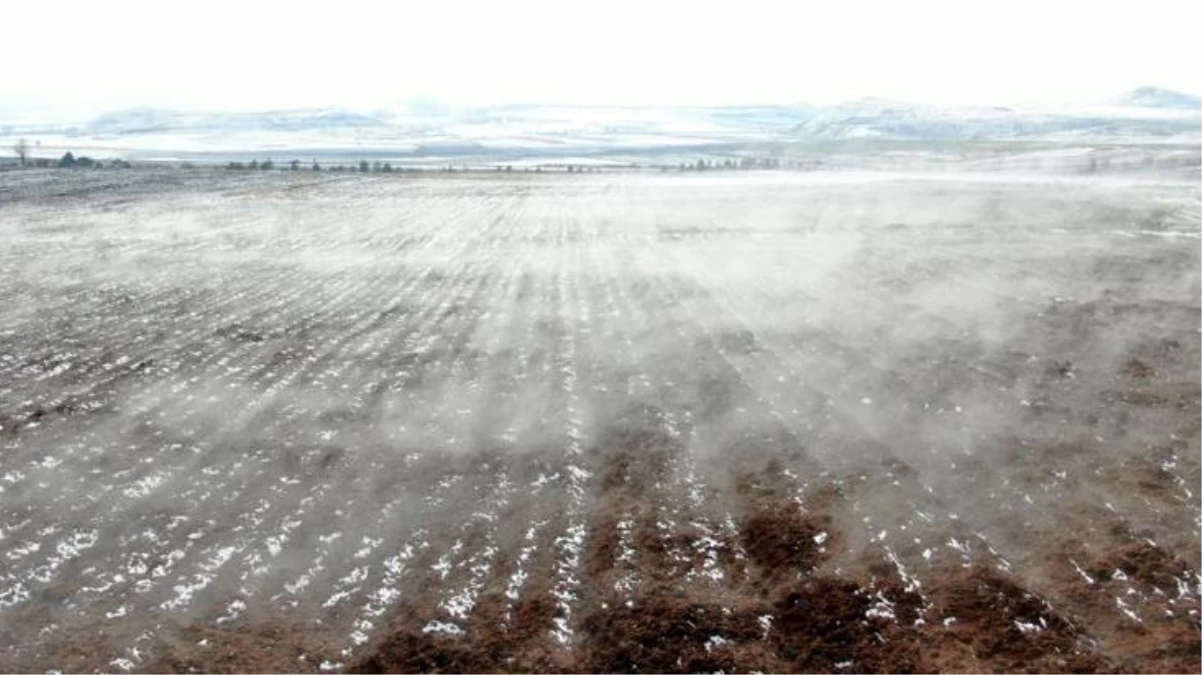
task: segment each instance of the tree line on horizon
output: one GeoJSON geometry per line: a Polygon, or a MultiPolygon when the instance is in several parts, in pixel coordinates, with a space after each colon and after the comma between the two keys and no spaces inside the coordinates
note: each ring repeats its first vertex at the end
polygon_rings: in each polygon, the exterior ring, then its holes
{"type": "MultiPolygon", "coordinates": [[[[76,156],[69,150],[57,160],[30,157],[31,147],[25,139],[19,139],[11,148],[22,166],[73,168],[102,168],[106,166],[104,162],[85,156],[76,156]]],[[[691,171],[770,169],[778,169],[782,167],[781,159],[770,157],[743,157],[738,159],[711,160],[699,159],[692,163],[682,162],[676,167],[680,172],[691,171]]],[[[422,171],[411,167],[395,167],[389,162],[361,160],[357,165],[345,166],[339,163],[324,168],[315,158],[304,169],[311,171],[322,171],[360,173],[386,173],[422,171]]],[[[522,167],[522,172],[542,172],[544,168],[575,173],[598,172],[603,168],[595,165],[559,164],[522,167]]],[[[263,160],[239,161],[229,161],[225,166],[226,170],[267,171],[277,169],[273,159],[268,158],[263,160]]],[[[466,166],[445,165],[431,171],[446,173],[470,171],[466,166]]],[[[128,168],[132,165],[128,161],[117,158],[108,161],[107,166],[113,168],[128,168]]],[[[288,171],[299,171],[303,168],[300,159],[293,159],[285,165],[288,171]]],[[[497,165],[492,168],[497,172],[513,172],[513,165],[497,165]]],[[[196,168],[191,162],[182,162],[180,168],[196,168]]],[[[660,169],[665,172],[671,170],[672,166],[662,165],[660,169]]]]}
{"type": "MultiPolygon", "coordinates": [[[[739,170],[764,169],[782,169],[782,160],[772,157],[742,157],[737,160],[731,157],[721,161],[700,159],[693,163],[682,162],[676,168],[680,171],[739,170]]],[[[663,167],[664,172],[671,167],[663,167]]]]}
{"type": "Polygon", "coordinates": [[[132,166],[128,161],[118,158],[111,159],[106,162],[86,156],[76,156],[71,150],[64,153],[58,160],[42,157],[31,157],[31,147],[25,139],[18,139],[11,148],[22,167],[29,166],[40,168],[128,168],[132,166]]]}

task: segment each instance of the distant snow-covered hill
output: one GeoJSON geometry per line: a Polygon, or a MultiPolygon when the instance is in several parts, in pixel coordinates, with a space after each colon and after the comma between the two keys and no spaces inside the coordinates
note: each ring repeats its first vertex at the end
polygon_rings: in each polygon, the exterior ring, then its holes
{"type": "Polygon", "coordinates": [[[826,108],[794,129],[794,135],[805,138],[842,139],[869,137],[926,140],[957,140],[1043,138],[1157,138],[1198,135],[1202,110],[1197,103],[1198,99],[1187,94],[1151,87],[1140,87],[1109,105],[1081,106],[1026,105],[1011,107],[960,106],[932,106],[870,98],[826,108]]]}
{"type": "Polygon", "coordinates": [[[131,157],[189,157],[200,154],[257,153],[303,155],[308,151],[456,157],[475,154],[520,157],[537,155],[557,157],[629,150],[638,152],[775,140],[813,115],[812,107],[801,105],[758,105],[719,107],[643,107],[516,104],[497,106],[453,107],[429,101],[418,101],[388,109],[361,111],[335,108],[283,110],[256,112],[186,111],[149,107],[131,108],[104,113],[88,121],[33,127],[22,124],[6,128],[0,119],[0,137],[28,134],[43,142],[48,151],[88,150],[101,155],[123,150],[131,157]]]}
{"type": "Polygon", "coordinates": [[[1189,94],[1159,87],[1151,86],[1144,86],[1135,89],[1116,100],[1117,105],[1126,106],[1184,110],[1197,112],[1202,109],[1202,98],[1189,94]]]}
{"type": "Polygon", "coordinates": [[[826,108],[796,128],[797,135],[816,138],[835,139],[877,137],[937,140],[941,139],[1010,136],[1030,130],[1034,121],[1005,108],[965,107],[945,107],[922,105],[872,98],[868,98],[826,108]]]}
{"type": "Polygon", "coordinates": [[[240,113],[236,112],[186,112],[147,107],[141,107],[102,113],[75,133],[79,134],[139,134],[169,132],[232,132],[305,131],[336,128],[358,128],[387,125],[387,120],[365,114],[336,109],[306,109],[240,113]]]}
{"type": "Polygon", "coordinates": [[[41,143],[46,152],[89,150],[100,156],[175,157],[260,153],[302,156],[329,153],[445,157],[482,154],[492,157],[576,156],[623,152],[675,152],[751,143],[817,141],[872,138],[926,141],[998,140],[1093,141],[1097,140],[1192,141],[1202,136],[1202,106],[1196,96],[1155,87],[1142,87],[1098,105],[938,106],[869,98],[829,106],[771,105],[660,107],[519,104],[458,107],[431,100],[416,100],[381,109],[310,108],[252,112],[190,111],[143,107],[110,111],[85,121],[28,114],[10,106],[0,106],[0,142],[22,137],[41,143]]]}
{"type": "Polygon", "coordinates": [[[466,127],[479,126],[527,129],[550,133],[563,131],[668,133],[689,132],[715,133],[763,130],[776,131],[787,129],[810,116],[812,109],[805,106],[680,107],[622,107],[543,105],[511,105],[455,109],[426,102],[389,111],[365,113],[339,109],[308,109],[239,113],[217,112],[187,112],[145,107],[108,112],[75,129],[76,134],[136,134],[174,132],[241,132],[314,131],[351,128],[466,127]]]}

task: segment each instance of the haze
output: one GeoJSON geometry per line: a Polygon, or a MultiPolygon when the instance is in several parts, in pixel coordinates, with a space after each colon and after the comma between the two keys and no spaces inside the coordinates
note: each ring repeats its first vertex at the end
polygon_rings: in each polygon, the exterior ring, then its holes
{"type": "Polygon", "coordinates": [[[672,3],[326,3],[320,10],[277,3],[114,3],[6,6],[6,66],[0,73],[0,526],[0,673],[726,672],[1202,672],[1202,99],[1197,98],[1199,2],[1127,3],[672,3]]]}
{"type": "Polygon", "coordinates": [[[0,71],[0,102],[87,114],[132,104],[215,109],[256,109],[304,106],[385,106],[412,97],[430,97],[461,104],[520,102],[626,105],[678,105],[789,102],[829,103],[868,95],[934,103],[1005,103],[1031,100],[1092,101],[1144,84],[1201,92],[1196,27],[1202,24],[1202,5],[1191,0],[1134,3],[1036,2],[783,3],[742,1],[739,5],[613,2],[410,3],[341,2],[337,8],[289,3],[22,2],[4,7],[5,44],[21,65],[0,71]]]}

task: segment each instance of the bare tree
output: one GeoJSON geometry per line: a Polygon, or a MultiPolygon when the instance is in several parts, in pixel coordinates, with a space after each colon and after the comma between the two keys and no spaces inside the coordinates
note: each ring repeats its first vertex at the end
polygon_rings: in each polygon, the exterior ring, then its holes
{"type": "Polygon", "coordinates": [[[19,159],[22,166],[26,164],[29,151],[29,143],[23,138],[17,141],[12,147],[12,149],[19,159]]]}

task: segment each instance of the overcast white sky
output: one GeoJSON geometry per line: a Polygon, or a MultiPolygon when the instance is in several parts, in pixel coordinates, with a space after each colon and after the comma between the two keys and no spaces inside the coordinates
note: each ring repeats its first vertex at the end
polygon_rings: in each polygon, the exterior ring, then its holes
{"type": "Polygon", "coordinates": [[[14,1],[0,6],[5,64],[0,69],[0,103],[94,110],[142,104],[219,109],[254,109],[313,105],[380,106],[420,95],[460,103],[532,102],[621,104],[710,104],[764,102],[834,102],[868,95],[937,103],[1002,103],[1032,100],[1069,101],[1104,99],[1143,83],[1202,92],[1201,0],[1070,1],[1034,0],[839,2],[670,2],[605,0],[545,2],[498,0],[491,2],[286,2],[205,0],[56,2],[52,0],[14,1]]]}

